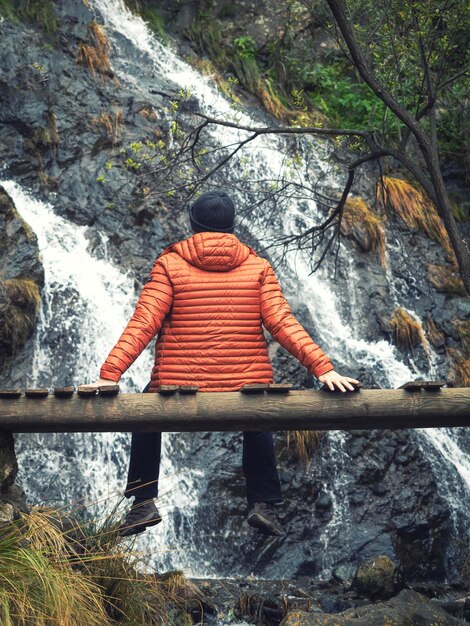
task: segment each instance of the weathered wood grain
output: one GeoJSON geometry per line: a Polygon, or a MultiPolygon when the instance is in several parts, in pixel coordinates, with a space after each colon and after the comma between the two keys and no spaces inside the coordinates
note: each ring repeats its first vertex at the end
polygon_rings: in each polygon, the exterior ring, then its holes
{"type": "Polygon", "coordinates": [[[187,431],[322,430],[427,428],[433,427],[470,426],[470,388],[444,388],[430,392],[423,390],[410,392],[405,389],[363,389],[353,392],[325,392],[313,390],[296,390],[283,393],[200,392],[192,394],[173,393],[169,395],[154,393],[80,396],[76,394],[69,398],[56,398],[52,395],[39,401],[23,396],[13,399],[0,397],[0,428],[18,432],[114,431],[119,432],[144,431],[182,432],[187,431]]]}

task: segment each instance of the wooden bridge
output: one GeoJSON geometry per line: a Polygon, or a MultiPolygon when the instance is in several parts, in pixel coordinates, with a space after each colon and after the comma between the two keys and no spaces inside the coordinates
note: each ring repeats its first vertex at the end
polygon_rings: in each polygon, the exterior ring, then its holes
{"type": "Polygon", "coordinates": [[[150,431],[160,432],[213,431],[394,429],[470,426],[470,388],[445,387],[445,381],[413,381],[395,389],[364,389],[362,383],[355,384],[355,391],[329,391],[326,386],[319,390],[292,390],[291,384],[247,385],[237,392],[202,393],[194,386],[161,386],[156,393],[120,394],[118,384],[91,390],[79,386],[77,392],[71,387],[54,389],[52,393],[47,389],[0,390],[0,429],[15,432],[115,432],[150,431]]]}

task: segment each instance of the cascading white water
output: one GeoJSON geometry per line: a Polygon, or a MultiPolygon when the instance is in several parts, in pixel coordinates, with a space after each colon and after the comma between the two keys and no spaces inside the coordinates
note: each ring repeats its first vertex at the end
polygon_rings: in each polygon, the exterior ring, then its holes
{"type": "MultiPolygon", "coordinates": [[[[100,365],[133,312],[128,293],[133,293],[133,279],[105,259],[106,241],[104,236],[98,254],[89,252],[85,227],[71,226],[53,213],[52,208],[32,200],[12,181],[4,183],[21,214],[37,233],[46,271],[45,303],[37,332],[33,384],[50,384],[53,358],[58,345],[50,346],[47,339],[51,331],[77,337],[72,373],[74,383],[94,379],[100,365]],[[55,296],[72,289],[74,313],[61,314],[55,296]]],[[[307,305],[318,329],[317,340],[333,362],[361,362],[375,373],[377,382],[383,387],[395,387],[418,376],[439,377],[435,354],[430,346],[429,367],[425,373],[411,362],[410,366],[403,363],[394,347],[386,341],[366,342],[340,314],[341,305],[331,285],[329,261],[315,275],[310,275],[306,258],[289,256],[289,265],[281,278],[287,298],[293,305],[299,300],[307,305]]],[[[152,97],[142,90],[138,72],[153,73],[195,94],[206,112],[229,116],[233,114],[230,104],[210,82],[153,37],[142,20],[128,12],[122,0],[90,0],[90,4],[102,19],[113,45],[112,64],[118,76],[149,101],[152,97]],[[132,62],[128,53],[129,45],[133,48],[132,62]]],[[[61,436],[22,436],[19,449],[22,475],[28,476],[28,490],[41,498],[40,485],[31,484],[28,468],[32,454],[36,470],[46,461],[53,467],[64,466],[58,477],[63,481],[56,490],[66,494],[70,488],[76,498],[86,493],[95,498],[119,493],[127,463],[125,435],[80,435],[73,435],[65,455],[61,449],[61,436]],[[72,461],[79,467],[86,485],[71,485],[66,465],[72,461]],[[43,447],[33,446],[32,439],[43,447]]],[[[171,465],[171,452],[175,437],[167,436],[164,440],[162,477],[163,511],[167,516],[162,528],[152,529],[136,540],[136,548],[149,553],[148,564],[161,568],[178,567],[195,576],[225,574],[217,571],[217,559],[191,552],[192,536],[198,531],[191,526],[191,518],[205,479],[203,468],[187,468],[177,476],[171,465]],[[185,536],[176,526],[174,514],[178,510],[184,518],[185,536]]],[[[469,516],[464,507],[470,491],[470,466],[458,442],[458,429],[417,429],[416,434],[438,473],[442,492],[452,505],[455,524],[469,516]]],[[[260,171],[271,173],[274,180],[285,169],[282,160],[284,141],[274,137],[263,137],[244,154],[244,169],[259,177],[260,171]]],[[[334,515],[323,531],[322,542],[325,547],[338,535],[348,536],[349,511],[345,496],[348,477],[340,461],[337,467],[331,491],[334,515]]],[[[307,213],[294,202],[277,224],[264,225],[263,231],[251,229],[261,247],[267,245],[274,234],[291,234],[299,231],[296,218],[300,217],[309,226],[319,220],[315,202],[309,201],[307,213]]],[[[121,388],[126,391],[139,391],[147,382],[151,367],[151,352],[148,348],[122,379],[121,388]]],[[[328,173],[326,144],[314,141],[316,159],[310,170],[299,173],[305,179],[328,174],[331,187],[338,186],[328,173]]],[[[235,130],[212,130],[211,141],[223,146],[245,135],[235,130]]],[[[360,316],[361,298],[355,287],[355,273],[352,263],[348,287],[354,314],[360,316]]],[[[390,274],[394,304],[409,308],[407,301],[402,299],[396,278],[390,274]]],[[[341,432],[329,431],[331,446],[341,456],[344,438],[341,432]]],[[[324,550],[322,577],[329,577],[333,557],[324,550]]],[[[259,122],[253,117],[238,113],[239,121],[247,123],[259,122]]],[[[234,161],[234,176],[243,167],[234,161]]]]}
{"type": "MultiPolygon", "coordinates": [[[[3,179],[0,183],[11,196],[19,213],[35,232],[45,272],[45,284],[39,322],[34,334],[34,351],[30,377],[24,382],[29,386],[55,386],[93,382],[99,376],[99,368],[133,313],[133,301],[128,295],[134,293],[134,280],[130,273],[114,266],[106,257],[106,237],[101,235],[101,245],[90,255],[87,234],[100,235],[96,230],[70,223],[55,214],[51,206],[34,199],[13,181],[3,179]],[[62,372],[54,368],[60,354],[67,354],[72,365],[64,378],[62,372]],[[66,304],[73,293],[71,306],[66,304]]],[[[23,479],[31,502],[62,503],[71,511],[85,506],[92,515],[109,513],[120,501],[126,478],[129,435],[108,433],[72,433],[64,434],[17,435],[16,447],[20,470],[18,480],[23,479]],[[50,476],[52,481],[44,483],[44,476],[50,476]]],[[[161,475],[161,512],[164,518],[171,514],[165,493],[179,493],[178,506],[190,507],[192,500],[186,502],[185,494],[190,492],[185,484],[177,488],[178,481],[188,479],[176,475],[171,465],[170,454],[164,454],[161,475]]],[[[131,372],[120,383],[122,392],[140,392],[148,382],[153,360],[152,344],[134,362],[131,372]]],[[[145,544],[135,549],[145,549],[145,544]]]]}

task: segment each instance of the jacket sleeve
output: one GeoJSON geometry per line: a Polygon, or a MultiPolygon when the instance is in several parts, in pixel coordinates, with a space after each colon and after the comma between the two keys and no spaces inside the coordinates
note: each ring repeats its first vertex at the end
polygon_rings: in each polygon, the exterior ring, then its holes
{"type": "Polygon", "coordinates": [[[318,377],[334,368],[328,357],[309,335],[293,314],[289,305],[284,296],[271,265],[268,261],[266,268],[263,273],[260,290],[261,319],[265,327],[279,343],[283,347],[299,360],[314,376],[318,377]]]}
{"type": "Polygon", "coordinates": [[[173,287],[167,272],[166,262],[160,256],[156,260],[148,278],[142,289],[134,312],[132,316],[117,342],[108,355],[100,370],[100,377],[106,379],[118,382],[123,374],[133,363],[152,339],[159,331],[165,317],[170,311],[173,301],[173,287]]]}

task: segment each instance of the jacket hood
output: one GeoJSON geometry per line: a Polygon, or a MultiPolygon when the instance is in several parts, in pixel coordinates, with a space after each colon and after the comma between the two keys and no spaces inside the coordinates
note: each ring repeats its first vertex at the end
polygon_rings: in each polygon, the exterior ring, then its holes
{"type": "Polygon", "coordinates": [[[229,271],[243,263],[251,253],[257,255],[251,247],[243,243],[232,233],[204,231],[196,233],[187,239],[175,243],[167,247],[163,253],[174,252],[189,263],[201,269],[209,271],[229,271]]]}

